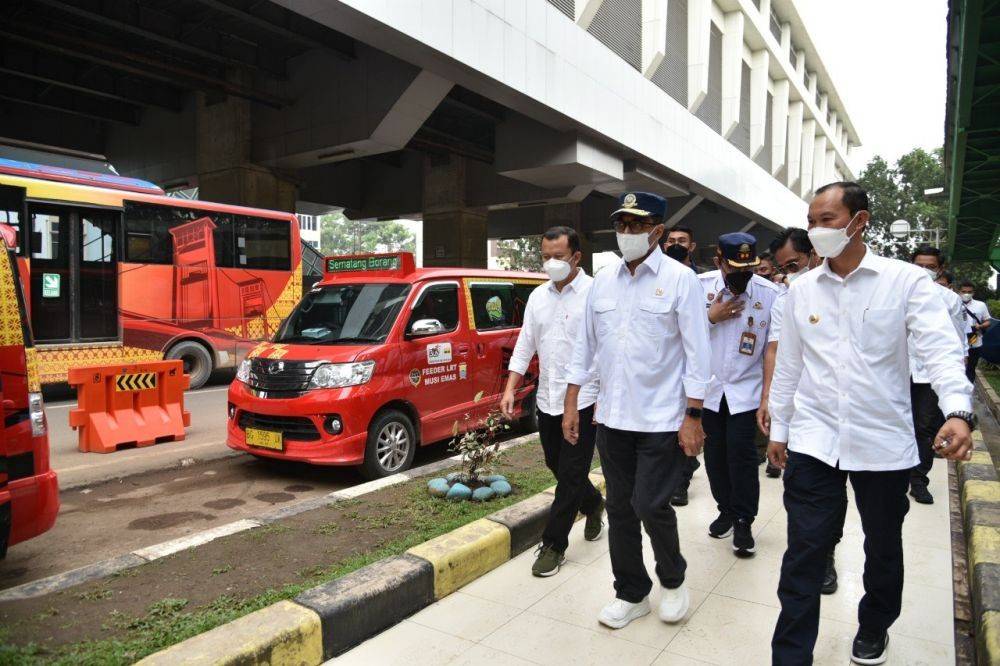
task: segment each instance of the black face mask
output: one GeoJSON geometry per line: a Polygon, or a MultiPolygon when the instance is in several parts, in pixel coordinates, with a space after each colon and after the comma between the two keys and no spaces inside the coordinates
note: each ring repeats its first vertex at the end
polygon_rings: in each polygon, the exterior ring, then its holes
{"type": "Polygon", "coordinates": [[[665,251],[666,255],[681,263],[687,263],[689,255],[688,249],[685,246],[678,244],[668,245],[665,251]]]}
{"type": "Polygon", "coordinates": [[[741,271],[728,273],[724,275],[724,281],[730,292],[736,295],[744,293],[748,284],[752,277],[752,273],[748,271],[741,271]]]}

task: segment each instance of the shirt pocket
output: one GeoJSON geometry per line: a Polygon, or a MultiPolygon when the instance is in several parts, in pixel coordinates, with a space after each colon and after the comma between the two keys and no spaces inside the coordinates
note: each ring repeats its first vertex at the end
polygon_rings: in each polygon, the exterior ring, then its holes
{"type": "Polygon", "coordinates": [[[604,298],[594,299],[593,306],[594,328],[599,338],[607,336],[613,332],[616,324],[617,316],[617,304],[614,299],[604,298]]]}
{"type": "Polygon", "coordinates": [[[651,340],[656,342],[658,347],[661,340],[677,333],[676,313],[672,302],[662,299],[645,298],[640,300],[638,304],[638,323],[644,334],[651,340]]]}
{"type": "Polygon", "coordinates": [[[904,331],[901,313],[898,308],[868,308],[861,313],[859,344],[862,350],[874,360],[895,354],[901,343],[905,346],[905,341],[901,342],[901,335],[904,331]]]}

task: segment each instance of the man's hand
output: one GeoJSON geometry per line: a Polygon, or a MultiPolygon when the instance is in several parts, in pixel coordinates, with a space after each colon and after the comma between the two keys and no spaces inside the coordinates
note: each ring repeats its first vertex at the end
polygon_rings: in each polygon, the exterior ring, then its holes
{"type": "Polygon", "coordinates": [[[515,396],[513,391],[509,390],[504,392],[500,402],[500,409],[504,417],[512,421],[514,417],[515,396]]]}
{"type": "Polygon", "coordinates": [[[708,314],[709,321],[714,324],[738,317],[742,314],[746,301],[738,301],[738,296],[734,296],[726,302],[723,298],[724,294],[720,292],[709,309],[708,314]]]}
{"type": "Polygon", "coordinates": [[[951,460],[970,460],[973,446],[969,425],[964,420],[957,418],[950,418],[942,427],[935,438],[933,447],[943,458],[951,460]]]}
{"type": "Polygon", "coordinates": [[[562,424],[563,437],[568,442],[574,445],[578,442],[579,432],[579,411],[575,408],[564,409],[562,424]]]}
{"type": "Polygon", "coordinates": [[[763,397],[756,414],[757,424],[762,434],[768,436],[769,434],[771,421],[768,406],[768,401],[767,397],[763,397]]]}
{"type": "Polygon", "coordinates": [[[769,441],[766,452],[767,458],[771,465],[780,469],[784,470],[787,462],[787,443],[773,441],[769,441]]]}
{"type": "Polygon", "coordinates": [[[689,416],[685,416],[678,434],[679,443],[687,456],[692,457],[699,455],[703,448],[705,439],[705,434],[703,429],[701,420],[693,418],[689,416]]]}

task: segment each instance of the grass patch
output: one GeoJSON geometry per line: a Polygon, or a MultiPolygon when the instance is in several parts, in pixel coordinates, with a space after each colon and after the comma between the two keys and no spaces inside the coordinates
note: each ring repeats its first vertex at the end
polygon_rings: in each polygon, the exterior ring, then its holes
{"type": "MultiPolygon", "coordinates": [[[[130,617],[120,613],[111,615],[107,623],[122,631],[121,637],[86,641],[50,648],[36,644],[10,645],[8,627],[0,627],[0,666],[30,664],[76,665],[81,664],[107,665],[130,664],[152,653],[282,600],[289,599],[312,587],[338,578],[378,560],[405,552],[408,548],[448,532],[544,490],[553,483],[551,473],[541,464],[526,470],[506,474],[517,491],[515,495],[485,503],[449,502],[430,497],[422,479],[404,484],[406,502],[385,507],[385,515],[366,522],[372,530],[386,525],[405,526],[402,535],[369,551],[297,572],[302,581],[244,598],[224,595],[198,607],[190,607],[186,599],[167,598],[150,605],[142,615],[130,617]]],[[[295,536],[284,534],[292,529],[277,523],[248,532],[251,538],[261,540],[295,536]]],[[[337,532],[329,523],[316,529],[337,532]]],[[[229,570],[227,565],[212,571],[213,575],[229,570]]],[[[349,506],[361,505],[364,499],[350,500],[349,506]]],[[[379,500],[373,496],[373,504],[379,500]]]]}
{"type": "Polygon", "coordinates": [[[1000,395],[1000,370],[994,369],[984,369],[981,363],[980,367],[980,371],[993,389],[996,392],[1000,395]]]}

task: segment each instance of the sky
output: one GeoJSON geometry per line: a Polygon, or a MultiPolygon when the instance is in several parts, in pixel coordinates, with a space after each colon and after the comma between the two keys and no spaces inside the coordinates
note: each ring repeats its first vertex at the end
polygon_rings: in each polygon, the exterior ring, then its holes
{"type": "Polygon", "coordinates": [[[947,0],[797,0],[796,5],[813,41],[862,140],[862,145],[851,165],[857,176],[873,156],[880,155],[891,163],[915,147],[935,148],[943,144],[946,89],[946,60],[947,0]]]}

